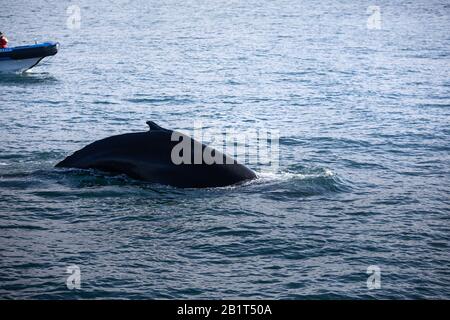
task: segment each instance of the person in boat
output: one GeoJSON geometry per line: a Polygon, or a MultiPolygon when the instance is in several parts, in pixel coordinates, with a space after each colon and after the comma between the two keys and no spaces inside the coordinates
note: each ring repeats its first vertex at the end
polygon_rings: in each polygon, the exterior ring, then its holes
{"type": "Polygon", "coordinates": [[[4,34],[0,31],[0,48],[7,48],[8,42],[8,40],[4,34]]]}

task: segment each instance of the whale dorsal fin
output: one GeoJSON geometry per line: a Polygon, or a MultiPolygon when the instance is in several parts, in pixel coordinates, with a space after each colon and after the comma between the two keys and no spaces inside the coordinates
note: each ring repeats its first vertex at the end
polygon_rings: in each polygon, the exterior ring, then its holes
{"type": "Polygon", "coordinates": [[[155,131],[168,130],[166,129],[165,129],[156,124],[156,123],[152,121],[148,121],[145,123],[149,126],[149,130],[151,131],[155,131]]]}

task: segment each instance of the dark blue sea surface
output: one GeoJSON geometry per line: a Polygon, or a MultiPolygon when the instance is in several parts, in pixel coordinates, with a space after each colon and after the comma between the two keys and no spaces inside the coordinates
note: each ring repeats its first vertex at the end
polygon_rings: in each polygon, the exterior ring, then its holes
{"type": "Polygon", "coordinates": [[[35,299],[104,298],[273,298],[277,299],[388,298],[450,298],[450,5],[446,0],[394,1],[251,1],[31,1],[17,0],[1,6],[0,30],[7,34],[11,46],[51,40],[61,42],[60,52],[25,75],[0,75],[0,299],[31,298],[35,299]],[[260,176],[255,182],[228,188],[193,190],[143,183],[121,176],[112,176],[93,171],[55,170],[54,165],[72,152],[100,138],[133,131],[145,131],[147,119],[171,129],[191,130],[195,120],[210,128],[243,130],[261,128],[280,131],[280,166],[277,172],[268,172],[264,166],[251,166],[260,176]],[[81,289],[68,290],[66,267],[77,265],[81,272],[81,289]],[[373,264],[381,270],[381,288],[368,290],[366,269],[373,264]],[[369,5],[380,6],[381,30],[367,28],[369,5]],[[79,29],[70,27],[68,5],[79,5],[81,17],[79,29]]]}

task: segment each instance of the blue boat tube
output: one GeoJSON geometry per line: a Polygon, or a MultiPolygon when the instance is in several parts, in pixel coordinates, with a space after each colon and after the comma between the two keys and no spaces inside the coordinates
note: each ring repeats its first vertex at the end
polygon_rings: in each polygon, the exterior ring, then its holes
{"type": "Polygon", "coordinates": [[[9,73],[14,73],[23,72],[32,68],[37,65],[40,61],[46,57],[55,55],[58,51],[59,47],[59,43],[55,42],[46,42],[39,44],[13,47],[9,48],[0,49],[0,72],[9,73]]]}

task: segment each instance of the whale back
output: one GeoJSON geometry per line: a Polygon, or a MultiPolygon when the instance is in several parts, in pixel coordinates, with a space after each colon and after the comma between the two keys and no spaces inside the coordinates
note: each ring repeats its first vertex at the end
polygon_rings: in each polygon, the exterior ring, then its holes
{"type": "Polygon", "coordinates": [[[180,187],[217,187],[231,185],[246,180],[256,178],[254,172],[228,156],[216,150],[211,151],[219,158],[223,157],[221,163],[206,164],[206,162],[194,163],[195,158],[194,151],[204,151],[206,146],[195,140],[183,134],[177,132],[177,137],[188,140],[191,145],[191,161],[187,163],[175,164],[172,158],[172,152],[180,140],[173,139],[174,131],[163,128],[148,120],[149,131],[123,134],[110,137],[96,141],[75,152],[56,165],[56,167],[67,167],[85,169],[98,169],[106,172],[124,174],[136,179],[180,187]]]}

